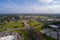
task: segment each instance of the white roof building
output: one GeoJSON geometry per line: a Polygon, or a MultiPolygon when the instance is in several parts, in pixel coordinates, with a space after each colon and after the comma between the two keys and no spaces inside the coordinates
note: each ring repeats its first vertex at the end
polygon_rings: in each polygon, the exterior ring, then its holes
{"type": "Polygon", "coordinates": [[[0,37],[0,40],[14,40],[16,38],[12,35],[8,35],[10,36],[0,37]]]}
{"type": "Polygon", "coordinates": [[[58,28],[60,26],[52,25],[48,25],[52,28],[58,28]]]}
{"type": "Polygon", "coordinates": [[[59,26],[55,25],[49,25],[49,27],[44,29],[40,31],[41,33],[46,34],[46,35],[56,39],[59,39],[60,40],[60,33],[59,26]],[[51,28],[52,28],[52,29],[51,30],[51,28]],[[58,29],[58,30],[57,31],[57,29],[58,29]]]}

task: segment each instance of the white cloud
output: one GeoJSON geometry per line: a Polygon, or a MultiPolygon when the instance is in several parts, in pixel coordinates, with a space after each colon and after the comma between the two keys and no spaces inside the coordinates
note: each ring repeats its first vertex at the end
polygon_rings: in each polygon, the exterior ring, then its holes
{"type": "Polygon", "coordinates": [[[4,4],[0,6],[0,13],[60,13],[60,5],[50,5],[48,6],[46,5],[46,6],[36,6],[36,5],[30,5],[30,6],[28,6],[26,5],[26,6],[19,6],[19,5],[15,5],[15,4],[4,4]],[[1,9],[3,9],[1,10],[1,9]],[[1,8],[2,7],[2,8],[1,8]]]}
{"type": "Polygon", "coordinates": [[[21,8],[27,13],[60,13],[59,9],[60,11],[60,5],[53,5],[51,6],[28,6],[24,8],[21,8]]]}
{"type": "Polygon", "coordinates": [[[59,9],[60,11],[60,5],[53,5],[51,6],[44,6],[36,7],[37,10],[35,10],[39,12],[37,13],[60,13],[59,9]]]}
{"type": "Polygon", "coordinates": [[[53,1],[52,4],[59,4],[59,1],[53,1]]]}
{"type": "Polygon", "coordinates": [[[40,2],[45,3],[49,3],[53,1],[54,0],[37,0],[40,2]]]}

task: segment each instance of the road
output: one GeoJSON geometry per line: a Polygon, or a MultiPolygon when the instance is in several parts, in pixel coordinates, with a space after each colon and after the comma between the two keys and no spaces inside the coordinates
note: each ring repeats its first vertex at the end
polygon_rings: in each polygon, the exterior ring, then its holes
{"type": "MultiPolygon", "coordinates": [[[[35,32],[34,28],[32,29],[29,24],[28,24],[26,20],[22,20],[23,24],[24,22],[24,27],[23,28],[19,28],[9,29],[12,30],[26,30],[27,33],[31,39],[32,40],[41,40],[41,36],[40,38],[37,32],[35,32]],[[32,33],[33,31],[34,35],[32,35],[32,33]],[[31,30],[32,32],[29,31],[31,30]]],[[[7,30],[9,30],[8,28],[7,30]]]]}
{"type": "Polygon", "coordinates": [[[29,30],[30,29],[30,25],[26,22],[28,21],[23,20],[22,21],[24,24],[24,29],[29,30]]]}
{"type": "Polygon", "coordinates": [[[35,32],[36,31],[32,28],[30,26],[27,22],[28,21],[23,20],[24,21],[22,21],[25,25],[24,29],[25,28],[27,33],[31,39],[32,40],[42,40],[38,34],[39,33],[35,32]],[[34,32],[34,36],[33,34],[34,32]],[[31,32],[30,33],[30,31],[31,31],[31,32]]]}

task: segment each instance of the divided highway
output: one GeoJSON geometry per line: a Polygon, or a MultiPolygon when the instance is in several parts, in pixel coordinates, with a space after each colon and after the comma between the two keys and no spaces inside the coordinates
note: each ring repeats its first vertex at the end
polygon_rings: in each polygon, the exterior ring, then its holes
{"type": "Polygon", "coordinates": [[[29,24],[28,25],[27,21],[23,20],[23,22],[25,26],[24,28],[27,29],[26,31],[29,36],[31,39],[32,40],[42,40],[40,36],[39,36],[37,32],[35,32],[33,28],[31,28],[29,24]]]}

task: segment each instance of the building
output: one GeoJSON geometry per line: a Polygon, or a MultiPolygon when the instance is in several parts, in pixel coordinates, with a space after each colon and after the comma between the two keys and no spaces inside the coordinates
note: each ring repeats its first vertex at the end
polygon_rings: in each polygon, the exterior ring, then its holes
{"type": "Polygon", "coordinates": [[[59,26],[53,25],[48,25],[50,26],[40,31],[41,32],[47,35],[48,36],[49,36],[56,39],[60,40],[60,31],[59,26]]]}
{"type": "Polygon", "coordinates": [[[13,35],[9,35],[9,36],[0,37],[0,40],[15,40],[15,37],[13,35]]]}
{"type": "Polygon", "coordinates": [[[14,32],[0,32],[0,40],[22,40],[22,35],[18,34],[20,33],[14,32]]]}

